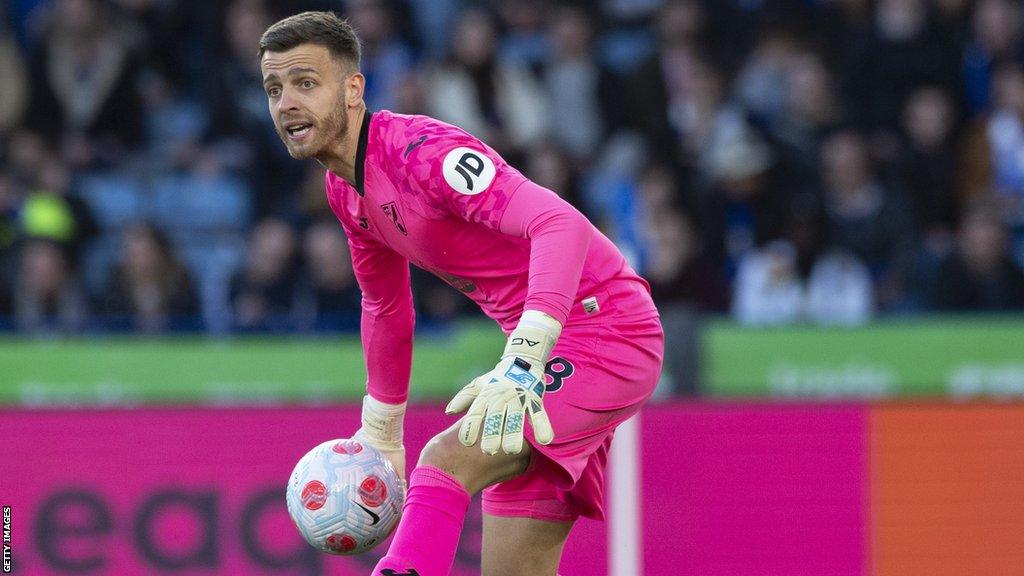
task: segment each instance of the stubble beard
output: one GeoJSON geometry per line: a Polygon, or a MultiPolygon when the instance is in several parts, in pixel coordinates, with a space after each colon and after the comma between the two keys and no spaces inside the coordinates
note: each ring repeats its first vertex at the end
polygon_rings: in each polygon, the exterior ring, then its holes
{"type": "Polygon", "coordinates": [[[322,161],[330,154],[332,147],[336,142],[344,141],[348,133],[349,123],[344,102],[339,101],[328,116],[320,123],[315,126],[316,132],[316,140],[307,144],[296,147],[287,144],[287,132],[283,132],[281,136],[285,141],[289,153],[294,159],[301,160],[316,158],[322,161]]]}

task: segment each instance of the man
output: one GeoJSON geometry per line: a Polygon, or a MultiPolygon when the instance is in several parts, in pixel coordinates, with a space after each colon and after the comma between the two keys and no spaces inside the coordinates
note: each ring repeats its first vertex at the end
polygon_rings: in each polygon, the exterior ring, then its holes
{"type": "Polygon", "coordinates": [[[482,570],[485,575],[555,575],[569,529],[580,515],[602,519],[603,469],[614,428],[637,411],[655,387],[661,368],[664,335],[646,283],[630,268],[616,248],[577,211],[551,192],[529,181],[490,148],[462,130],[427,117],[367,111],[363,99],[365,81],[359,71],[360,43],[347,23],[332,14],[305,12],[271,25],[260,41],[261,67],[271,115],[280,136],[294,158],[315,158],[328,169],[326,180],[329,203],[347,235],[353,266],[362,294],[361,334],[368,375],[359,439],[383,450],[405,478],[402,431],[410,374],[414,316],[409,279],[409,263],[433,272],[475,301],[510,337],[497,367],[464,387],[446,407],[449,414],[468,410],[465,418],[429,441],[410,476],[403,516],[387,555],[377,565],[374,575],[444,575],[450,571],[471,494],[484,490],[482,570]]]}

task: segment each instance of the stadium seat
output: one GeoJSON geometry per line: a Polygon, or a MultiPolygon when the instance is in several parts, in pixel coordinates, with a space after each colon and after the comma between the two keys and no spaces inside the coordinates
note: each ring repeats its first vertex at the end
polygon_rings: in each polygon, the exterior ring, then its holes
{"type": "Polygon", "coordinates": [[[95,173],[82,176],[77,187],[79,195],[91,208],[100,226],[106,230],[118,230],[133,221],[149,216],[149,203],[144,199],[145,194],[137,180],[125,174],[114,172],[95,173]]]}
{"type": "Polygon", "coordinates": [[[167,231],[242,231],[249,225],[251,210],[251,192],[241,180],[228,176],[172,176],[161,178],[154,185],[155,197],[156,221],[167,231]]]}

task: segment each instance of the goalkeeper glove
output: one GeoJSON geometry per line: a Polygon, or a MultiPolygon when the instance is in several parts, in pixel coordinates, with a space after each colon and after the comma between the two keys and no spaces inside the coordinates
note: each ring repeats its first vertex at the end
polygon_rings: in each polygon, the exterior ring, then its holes
{"type": "Polygon", "coordinates": [[[517,327],[510,336],[501,359],[493,370],[475,379],[459,391],[446,408],[446,413],[451,414],[469,409],[462,422],[459,433],[460,441],[467,446],[474,446],[482,429],[481,448],[484,453],[496,454],[499,448],[508,455],[521,453],[524,438],[523,433],[525,416],[529,416],[535,439],[545,445],[553,441],[554,433],[542,402],[545,384],[544,379],[545,365],[563,327],[558,321],[544,313],[529,310],[524,312],[517,327]]]}
{"type": "Polygon", "coordinates": [[[394,466],[400,477],[403,494],[406,490],[405,463],[405,450],[403,442],[404,417],[406,409],[406,403],[396,404],[390,404],[379,401],[367,394],[363,399],[361,420],[362,424],[361,428],[353,435],[353,439],[359,440],[381,451],[384,455],[394,466]]]}

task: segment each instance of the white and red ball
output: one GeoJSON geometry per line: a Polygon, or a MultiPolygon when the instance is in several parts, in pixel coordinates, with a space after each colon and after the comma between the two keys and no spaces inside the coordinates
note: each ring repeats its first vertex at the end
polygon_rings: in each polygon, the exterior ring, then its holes
{"type": "Polygon", "coordinates": [[[377,449],[353,439],[339,439],[321,443],[300,459],[290,477],[287,489],[287,505],[290,516],[301,534],[314,547],[328,553],[344,555],[358,554],[369,550],[387,538],[397,524],[400,517],[403,501],[400,479],[392,464],[377,449]]]}

